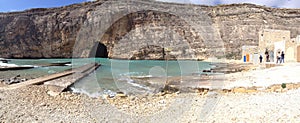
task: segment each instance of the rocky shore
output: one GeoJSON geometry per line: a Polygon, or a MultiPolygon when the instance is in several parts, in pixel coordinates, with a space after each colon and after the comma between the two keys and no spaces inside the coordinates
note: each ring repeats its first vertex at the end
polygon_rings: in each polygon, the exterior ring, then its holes
{"type": "MultiPolygon", "coordinates": [[[[131,122],[181,122],[185,123],[212,122],[296,122],[300,120],[300,96],[300,81],[298,76],[300,64],[285,64],[285,65],[268,69],[250,66],[243,68],[243,71],[224,74],[225,79],[221,80],[222,84],[219,89],[214,89],[214,85],[204,85],[212,88],[207,88],[199,86],[195,86],[194,91],[184,91],[175,88],[170,84],[168,88],[162,92],[153,94],[131,95],[127,95],[119,93],[113,97],[109,97],[109,95],[103,95],[97,98],[92,98],[85,95],[68,92],[64,92],[56,96],[51,96],[47,94],[51,87],[44,85],[32,85],[10,90],[0,90],[0,121],[3,122],[131,122]]],[[[193,78],[189,77],[181,78],[193,85],[193,78]]],[[[8,86],[1,83],[0,87],[8,86]]],[[[182,88],[185,84],[179,84],[182,88]]],[[[225,64],[220,64],[221,68],[225,64]]]]}
{"type": "Polygon", "coordinates": [[[20,78],[22,77],[19,75],[12,77],[8,79],[0,79],[0,83],[2,83],[8,85],[17,83],[24,82],[28,79],[24,78],[20,78]]]}
{"type": "Polygon", "coordinates": [[[139,97],[118,97],[110,99],[108,98],[91,98],[84,95],[73,94],[68,92],[65,92],[55,97],[50,96],[46,93],[48,88],[45,86],[28,86],[16,90],[0,91],[0,121],[3,122],[165,122],[169,121],[180,122],[245,122],[295,122],[300,120],[299,96],[300,90],[296,89],[281,93],[272,92],[242,93],[219,93],[209,92],[205,96],[198,93],[179,93],[155,95],[146,95],[139,97]]]}

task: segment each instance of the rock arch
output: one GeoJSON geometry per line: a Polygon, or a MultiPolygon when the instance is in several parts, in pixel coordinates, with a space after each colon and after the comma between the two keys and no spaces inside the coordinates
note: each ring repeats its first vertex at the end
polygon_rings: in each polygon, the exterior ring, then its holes
{"type": "MultiPolygon", "coordinates": [[[[73,52],[73,57],[86,57],[86,52],[92,48],[94,41],[99,41],[107,46],[109,53],[109,57],[113,57],[116,49],[121,54],[135,54],[122,49],[130,47],[134,50],[134,48],[143,48],[143,46],[148,46],[152,45],[164,48],[168,44],[173,44],[168,40],[177,39],[179,43],[183,42],[189,47],[184,47],[180,49],[188,49],[184,52],[175,52],[175,54],[181,54],[186,52],[191,52],[189,57],[193,59],[193,54],[195,54],[196,58],[200,57],[215,56],[219,55],[224,56],[224,52],[225,50],[223,41],[220,36],[219,31],[214,29],[211,17],[209,17],[209,13],[205,13],[199,8],[192,7],[194,6],[184,6],[180,4],[171,4],[150,1],[146,0],[111,0],[102,4],[92,12],[88,13],[87,18],[80,30],[77,36],[73,52]],[[121,19],[130,17],[133,14],[142,15],[148,18],[151,12],[160,13],[166,18],[157,20],[161,23],[155,23],[153,28],[153,24],[142,21],[144,25],[139,28],[119,28],[122,27],[127,27],[121,24],[127,24],[124,22],[132,22],[130,21],[125,21],[131,19],[121,19]],[[158,41],[151,44],[147,44],[147,41],[144,42],[130,43],[136,39],[140,41],[148,40],[156,33],[154,32],[166,32],[165,38],[156,38],[158,41]],[[107,33],[114,30],[117,31],[124,31],[124,33],[107,33]],[[134,36],[135,34],[139,34],[144,31],[143,36],[134,36]],[[184,32],[177,31],[181,28],[183,28],[184,32]],[[147,31],[147,29],[152,30],[158,30],[156,31],[147,31]],[[166,29],[162,31],[159,31],[159,29],[166,29]],[[114,34],[117,36],[112,36],[109,34],[114,34]],[[120,29],[111,28],[113,27],[116,27],[120,29]],[[167,42],[161,44],[160,42],[167,42]]],[[[130,73],[129,65],[130,61],[117,62],[119,60],[112,60],[111,65],[112,69],[111,70],[115,82],[119,81],[118,76],[123,73],[130,73]],[[120,66],[122,66],[121,70],[113,69],[120,66]]],[[[199,68],[198,62],[188,62],[177,60],[182,74],[194,71],[199,68]]],[[[177,112],[172,112],[172,116],[182,115],[182,112],[189,111],[191,103],[187,101],[181,111],[177,112]]],[[[150,117],[163,119],[161,118],[168,117],[164,115],[170,110],[165,110],[150,117]]],[[[205,118],[207,114],[207,110],[202,110],[200,115],[205,118]]],[[[209,101],[210,105],[217,102],[217,97],[209,101]]],[[[172,46],[180,45],[176,40],[172,46]]],[[[222,82],[217,85],[212,85],[213,87],[218,86],[222,86],[222,82]]],[[[189,81],[183,78],[181,81],[185,82],[189,81]]],[[[138,15],[136,19],[140,18],[138,15]]],[[[178,119],[174,119],[175,122],[178,119]]]]}
{"type": "MultiPolygon", "coordinates": [[[[124,1],[107,1],[92,12],[88,13],[87,20],[79,32],[74,46],[73,57],[87,57],[85,53],[91,49],[93,45],[93,41],[98,41],[106,45],[109,52],[108,56],[112,58],[113,57],[115,45],[131,31],[137,28],[136,25],[148,26],[157,27],[166,27],[173,31],[169,37],[172,37],[172,34],[179,35],[190,47],[188,52],[193,52],[197,58],[200,57],[206,57],[220,55],[224,55],[224,44],[218,32],[212,26],[212,21],[208,14],[204,13],[199,10],[190,10],[194,7],[182,6],[175,4],[171,6],[167,6],[162,3],[154,3],[150,1],[124,1]],[[143,21],[139,21],[140,18],[143,21]]],[[[187,52],[186,50],[181,52],[187,52]]],[[[126,46],[127,48],[131,48],[126,46]]]]}
{"type": "MultiPolygon", "coordinates": [[[[192,27],[178,17],[174,15],[157,11],[148,10],[146,11],[140,11],[126,15],[118,20],[107,30],[103,36],[100,41],[107,45],[109,48],[109,58],[134,59],[145,59],[145,57],[145,56],[149,56],[146,59],[162,59],[164,58],[163,53],[165,49],[172,47],[173,52],[182,52],[176,56],[178,57],[188,55],[192,57],[193,53],[187,52],[184,50],[198,47],[195,45],[188,45],[195,42],[199,43],[203,43],[203,40],[196,34],[192,27]]],[[[177,57],[171,57],[174,59],[177,57]]],[[[205,46],[200,47],[204,48],[205,46]]]]}

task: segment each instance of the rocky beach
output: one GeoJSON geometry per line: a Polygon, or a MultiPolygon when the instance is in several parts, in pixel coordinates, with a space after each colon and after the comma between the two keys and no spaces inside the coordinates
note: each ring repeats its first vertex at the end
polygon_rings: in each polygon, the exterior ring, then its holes
{"type": "Polygon", "coordinates": [[[204,96],[195,93],[156,95],[148,95],[144,97],[118,97],[113,99],[97,98],[91,98],[84,95],[65,92],[58,96],[52,97],[46,93],[47,87],[43,86],[29,86],[17,90],[1,91],[0,96],[0,118],[1,122],[170,122],[168,121],[180,122],[227,122],[296,122],[300,120],[299,97],[300,91],[299,89],[291,90],[283,93],[271,92],[243,93],[231,93],[223,94],[211,92],[204,96]],[[208,113],[208,115],[203,115],[202,111],[208,113]]]}
{"type": "MultiPolygon", "coordinates": [[[[276,81],[268,82],[269,78],[269,74],[259,74],[260,81],[257,81],[256,84],[265,85],[264,89],[255,88],[255,91],[246,91],[253,87],[257,87],[257,85],[248,82],[243,79],[246,75],[256,73],[258,74],[265,71],[281,71],[287,69],[292,66],[297,68],[298,64],[287,64],[287,65],[276,67],[270,69],[254,70],[228,74],[232,79],[236,77],[242,79],[237,82],[230,79],[224,82],[224,86],[218,90],[210,89],[204,93],[203,90],[193,92],[182,92],[178,91],[172,92],[167,91],[154,94],[135,95],[135,96],[130,95],[118,94],[113,97],[105,95],[95,98],[82,94],[73,93],[66,91],[56,96],[50,96],[47,92],[51,89],[46,85],[32,85],[10,90],[0,90],[0,121],[3,122],[171,122],[254,122],[296,122],[300,120],[300,110],[298,101],[300,92],[299,83],[291,81],[295,75],[290,73],[282,74],[287,81],[275,82],[276,81]],[[295,86],[279,87],[275,84],[291,82],[295,84],[295,86]],[[243,73],[244,77],[238,77],[243,73]],[[243,87],[244,89],[237,89],[243,87]]],[[[2,85],[3,88],[8,85],[2,85]]]]}

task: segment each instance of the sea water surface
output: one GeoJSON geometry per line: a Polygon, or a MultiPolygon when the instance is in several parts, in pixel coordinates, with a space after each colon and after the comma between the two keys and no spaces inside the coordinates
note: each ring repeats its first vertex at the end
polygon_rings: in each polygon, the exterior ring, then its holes
{"type": "Polygon", "coordinates": [[[32,69],[19,70],[5,71],[0,71],[0,79],[10,78],[15,76],[20,75],[22,79],[23,78],[31,79],[40,77],[51,74],[61,72],[68,69],[73,68],[70,66],[59,66],[39,67],[39,66],[51,63],[57,63],[68,62],[73,61],[70,59],[7,59],[9,60],[8,64],[23,65],[31,65],[36,67],[32,69]]]}
{"type": "Polygon", "coordinates": [[[32,65],[36,66],[35,68],[26,70],[10,71],[0,72],[0,77],[4,77],[16,75],[20,75],[27,78],[35,78],[51,74],[60,72],[71,68],[75,68],[88,63],[92,62],[96,62],[102,65],[95,71],[70,87],[72,91],[80,93],[84,93],[90,96],[94,97],[99,96],[103,94],[109,94],[114,93],[119,91],[132,94],[149,93],[153,92],[153,88],[149,87],[147,82],[152,78],[157,78],[152,80],[160,84],[164,84],[167,78],[171,76],[177,76],[194,75],[201,74],[204,69],[211,68],[210,62],[183,60],[165,61],[167,60],[119,60],[103,58],[88,58],[84,59],[20,59],[12,59],[9,63],[13,64],[22,65],[32,65]],[[38,67],[42,64],[55,63],[60,63],[63,62],[71,62],[73,66],[60,66],[38,67]],[[143,80],[148,81],[143,84],[143,80]]]}
{"type": "Polygon", "coordinates": [[[98,58],[94,59],[87,59],[73,60],[72,63],[76,64],[85,63],[82,61],[89,60],[93,60],[101,64],[101,65],[95,72],[84,78],[80,81],[74,84],[71,88],[74,92],[84,93],[90,95],[88,96],[96,97],[104,93],[108,94],[120,91],[120,92],[124,92],[127,94],[133,94],[154,93],[152,92],[160,87],[152,87],[148,86],[149,79],[155,81],[162,85],[165,84],[167,77],[176,76],[196,75],[201,74],[203,70],[211,68],[210,62],[183,60],[165,61],[167,60],[119,60],[111,59],[98,58]],[[137,80],[141,80],[138,83],[137,80]],[[145,82],[142,81],[145,80],[145,82]]]}

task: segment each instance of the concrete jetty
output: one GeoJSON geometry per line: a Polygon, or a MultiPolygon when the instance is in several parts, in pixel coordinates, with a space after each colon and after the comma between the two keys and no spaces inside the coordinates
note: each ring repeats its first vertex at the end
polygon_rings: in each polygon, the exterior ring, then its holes
{"type": "Polygon", "coordinates": [[[6,90],[15,89],[26,86],[31,85],[37,85],[44,84],[49,86],[49,94],[54,96],[59,94],[68,87],[74,83],[78,81],[89,74],[90,73],[97,69],[100,65],[101,64],[95,63],[90,63],[88,64],[87,64],[77,68],[73,68],[73,69],[58,73],[45,76],[30,80],[21,83],[5,86],[0,88],[0,90],[6,90]]]}
{"type": "Polygon", "coordinates": [[[100,65],[96,63],[90,63],[92,64],[88,64],[77,69],[76,70],[74,73],[68,76],[63,76],[63,77],[48,81],[44,83],[44,85],[48,85],[49,87],[48,95],[55,96],[61,93],[62,92],[71,85],[76,82],[83,78],[98,68],[100,65]]]}

